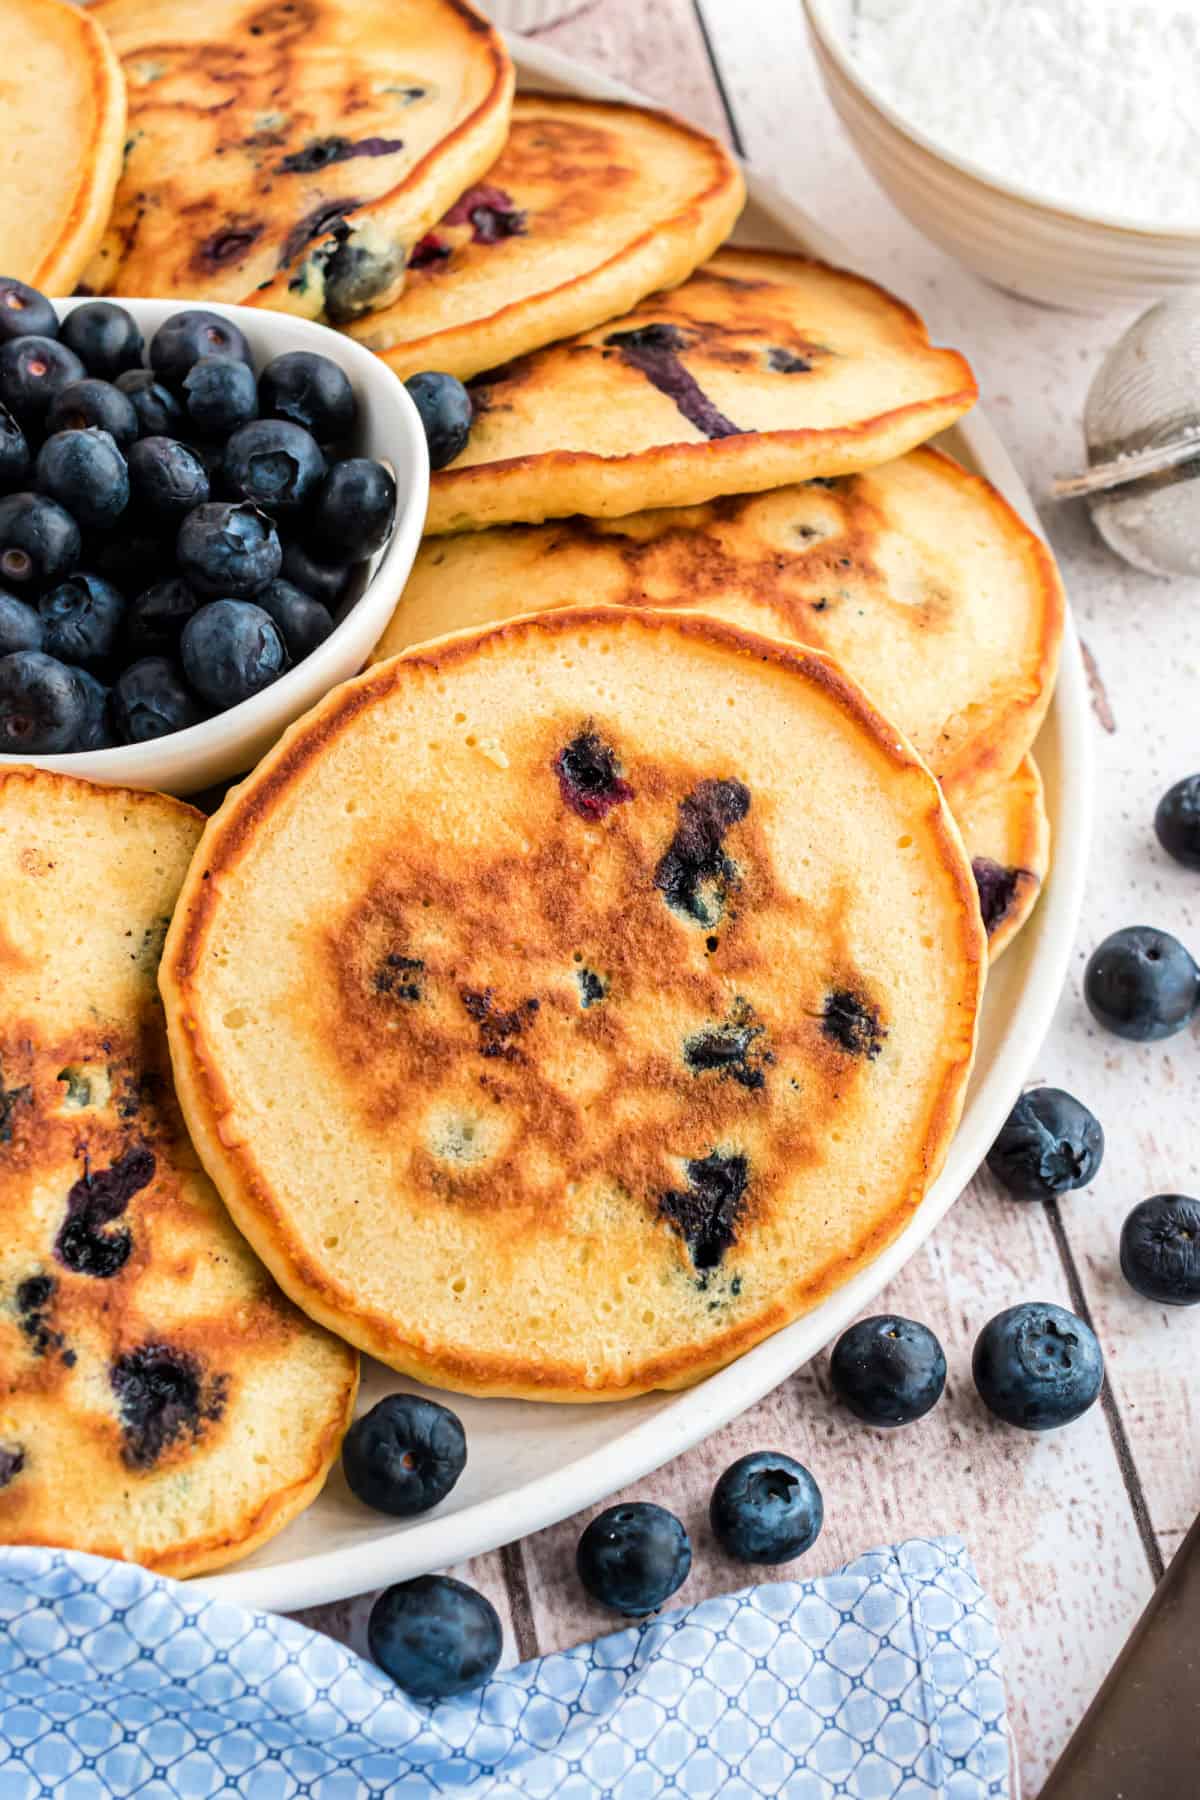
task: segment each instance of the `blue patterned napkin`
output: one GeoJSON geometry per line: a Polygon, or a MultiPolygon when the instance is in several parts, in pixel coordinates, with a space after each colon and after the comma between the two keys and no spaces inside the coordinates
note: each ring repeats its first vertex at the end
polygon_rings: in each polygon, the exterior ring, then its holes
{"type": "Polygon", "coordinates": [[[283,1617],[253,1613],[134,1567],[80,1554],[31,1547],[0,1550],[0,1795],[6,1800],[191,1799],[230,1793],[248,1800],[353,1800],[434,1795],[565,1800],[786,1796],[788,1800],[1010,1800],[1008,1743],[994,1619],[962,1542],[948,1538],[871,1551],[832,1577],[764,1586],[705,1601],[589,1644],[500,1673],[481,1691],[430,1709],[412,1704],[378,1671],[335,1642],[283,1617]]]}

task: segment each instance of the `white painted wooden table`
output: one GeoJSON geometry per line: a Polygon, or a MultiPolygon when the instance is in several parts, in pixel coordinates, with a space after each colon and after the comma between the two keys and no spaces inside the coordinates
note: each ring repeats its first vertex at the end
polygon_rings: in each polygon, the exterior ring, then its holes
{"type": "MultiPolygon", "coordinates": [[[[1135,1201],[1158,1191],[1200,1192],[1200,1028],[1161,1046],[1129,1046],[1096,1030],[1083,1006],[1078,982],[1088,950],[1117,925],[1159,924],[1200,950],[1200,882],[1161,854],[1152,834],[1153,806],[1168,783],[1200,766],[1200,582],[1164,584],[1126,570],[1102,546],[1079,511],[1044,509],[1090,659],[1100,774],[1098,825],[1076,967],[1047,1045],[1029,1044],[1029,1077],[1073,1090],[1101,1117],[1109,1143],[1097,1184],[1054,1209],[1011,1203],[984,1173],[879,1304],[929,1322],[944,1342],[951,1370],[946,1397],[929,1419],[896,1434],[867,1432],[833,1407],[823,1358],[698,1449],[629,1490],[677,1509],[692,1533],[697,1556],[683,1599],[744,1585],[747,1571],[717,1554],[706,1531],[707,1497],[718,1472],[748,1448],[788,1448],[814,1470],[826,1495],[826,1531],[796,1572],[822,1573],[871,1545],[911,1534],[957,1532],[965,1538],[1001,1616],[1011,1713],[1027,1796],[1034,1796],[1200,1504],[1200,1310],[1170,1312],[1136,1299],[1121,1280],[1115,1259],[1120,1222],[1135,1201]],[[978,1330],[995,1311],[1022,1299],[1053,1299],[1092,1319],[1104,1346],[1110,1380],[1104,1403],[1072,1428],[1037,1439],[992,1425],[972,1393],[969,1352],[978,1330]]],[[[1091,320],[1040,309],[985,286],[918,236],[866,175],[823,94],[796,0],[540,0],[559,20],[538,39],[628,82],[726,138],[853,247],[856,262],[922,311],[935,338],[964,349],[976,366],[986,407],[1037,500],[1052,476],[1079,463],[1081,410],[1091,372],[1124,319],[1091,320]]],[[[588,1604],[572,1573],[580,1517],[455,1571],[488,1592],[504,1618],[511,1660],[612,1630],[614,1620],[588,1604]]],[[[362,1650],[369,1597],[306,1615],[362,1650]]]]}

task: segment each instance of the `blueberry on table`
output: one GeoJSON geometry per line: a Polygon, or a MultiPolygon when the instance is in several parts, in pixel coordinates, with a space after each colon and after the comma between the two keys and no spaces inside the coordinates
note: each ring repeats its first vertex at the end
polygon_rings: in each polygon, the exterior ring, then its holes
{"type": "Polygon", "coordinates": [[[689,1536],[679,1519],[662,1507],[646,1502],[632,1502],[609,1507],[592,1520],[581,1535],[576,1552],[576,1570],[585,1589],[597,1602],[628,1616],[642,1616],[655,1611],[682,1585],[690,1570],[692,1554],[689,1536]]]}
{"type": "Polygon", "coordinates": [[[221,467],[223,486],[232,496],[254,503],[271,515],[296,511],[310,504],[326,474],[326,461],[314,437],[305,428],[284,419],[256,420],[233,432],[226,445],[221,467]]]}
{"type": "Polygon", "coordinates": [[[256,596],[255,603],[270,615],[279,629],[292,664],[302,660],[331,634],[334,624],[331,614],[325,606],[284,579],[278,578],[256,596]]]}
{"type": "Polygon", "coordinates": [[[175,544],[178,570],[198,594],[206,598],[249,598],[269,584],[280,572],[282,551],[274,525],[267,515],[249,503],[210,502],[194,508],[182,521],[175,544]]]}
{"type": "Polygon", "coordinates": [[[219,356],[233,358],[251,366],[253,361],[246,337],[233,322],[208,309],[188,309],[172,315],[160,326],[151,341],[149,353],[150,368],[156,376],[170,387],[181,387],[189,370],[199,359],[219,356]]]}
{"type": "Polygon", "coordinates": [[[444,1499],[456,1483],[466,1464],[466,1438],[459,1418],[446,1407],[417,1395],[395,1394],[385,1398],[351,1425],[343,1443],[342,1462],[347,1483],[358,1498],[376,1510],[402,1518],[425,1512],[444,1499]]]}
{"type": "Polygon", "coordinates": [[[29,444],[20,425],[8,408],[0,404],[0,492],[7,492],[26,483],[32,460],[29,444]]]}
{"type": "Polygon", "coordinates": [[[924,1324],[896,1315],[877,1315],[858,1322],[841,1335],[831,1355],[830,1378],[837,1397],[862,1421],[876,1427],[900,1427],[927,1415],[941,1397],[946,1381],[946,1360],[939,1340],[924,1324]]]}
{"type": "Polygon", "coordinates": [[[0,276],[0,340],[31,335],[53,338],[59,336],[59,324],[56,312],[50,300],[39,291],[11,276],[0,276]]]}
{"type": "Polygon", "coordinates": [[[269,686],[285,671],[290,664],[281,634],[268,613],[252,602],[223,598],[201,607],[186,624],[181,635],[180,648],[184,672],[190,686],[215,709],[225,710],[269,686]]]}
{"type": "Polygon", "coordinates": [[[110,433],[94,428],[60,431],[45,439],[35,462],[36,488],[59,502],[85,529],[104,529],[113,526],[127,508],[129,497],[129,477],[126,462],[110,433]]]}
{"type": "Polygon", "coordinates": [[[113,584],[94,574],[79,572],[39,596],[38,607],[44,626],[44,648],[50,654],[69,664],[89,665],[106,661],[113,653],[125,608],[124,598],[113,584]]]}
{"type": "Polygon", "coordinates": [[[176,435],[185,423],[183,410],[176,398],[151,370],[139,368],[125,372],[117,378],[115,385],[130,401],[136,414],[140,435],[176,435]]]}
{"type": "Polygon", "coordinates": [[[1146,1199],[1133,1208],[1123,1224],[1120,1241],[1120,1264],[1124,1277],[1139,1295],[1162,1304],[1184,1306],[1200,1304],[1200,1200],[1182,1195],[1164,1194],[1146,1199]]]}
{"type": "Polygon", "coordinates": [[[1164,794],[1157,807],[1155,817],[1156,834],[1163,849],[1177,861],[1189,869],[1200,870],[1200,774],[1186,777],[1176,783],[1164,794]]]}
{"type": "Polygon", "coordinates": [[[40,615],[34,607],[0,589],[0,657],[24,650],[39,650],[43,648],[44,626],[40,615]]]}
{"type": "Polygon", "coordinates": [[[205,356],[193,363],[182,381],[184,406],[190,420],[199,432],[209,436],[223,437],[257,417],[257,386],[253,370],[247,363],[230,356],[205,356]]]}
{"type": "Polygon", "coordinates": [[[348,458],[331,466],[317,493],[308,535],[317,553],[334,561],[362,560],[381,547],[391,531],[396,505],[396,485],[391,473],[380,463],[368,458],[348,458]]]}
{"type": "Polygon", "coordinates": [[[0,500],[0,581],[14,588],[35,592],[71,572],[78,565],[82,539],[76,520],[58,502],[42,494],[19,492],[0,500]]]}
{"type": "Polygon", "coordinates": [[[988,1169],[1014,1197],[1025,1200],[1048,1200],[1089,1184],[1101,1166],[1105,1144],[1103,1129],[1089,1109],[1067,1092],[1050,1086],[1031,1090],[1019,1098],[987,1156],[988,1169]]]}
{"type": "Polygon", "coordinates": [[[91,751],[113,746],[117,741],[111,722],[110,709],[110,690],[85,668],[75,668],[74,673],[84,699],[84,719],[70,747],[72,751],[91,751]]]}
{"type": "Polygon", "coordinates": [[[165,657],[148,657],[135,662],[123,671],[112,690],[111,707],[113,725],[120,740],[125,743],[139,743],[158,738],[193,725],[205,716],[174,665],[165,657]]]}
{"type": "Polygon", "coordinates": [[[1089,1008],[1099,1024],[1117,1035],[1135,1041],[1153,1041],[1169,1037],[1187,1025],[1200,1002],[1200,969],[1186,948],[1176,938],[1156,928],[1141,926],[1122,929],[1108,936],[1089,958],[1084,977],[1084,995],[1089,1008]]]}
{"type": "Polygon", "coordinates": [[[82,361],[91,375],[110,381],[127,370],[140,366],[143,347],[142,333],[131,314],[123,307],[111,301],[101,299],[89,301],[75,308],[67,315],[59,329],[59,336],[82,361]]]}
{"type": "Polygon", "coordinates": [[[142,516],[163,526],[176,525],[197,506],[207,503],[210,497],[210,480],[204,461],[193,448],[173,438],[153,435],[143,437],[129,449],[127,460],[132,507],[142,516]]]}
{"type": "Polygon", "coordinates": [[[0,755],[55,754],[68,750],[84,723],[88,712],[84,693],[73,671],[60,661],[40,651],[19,651],[0,659],[0,755]]]}
{"type": "Polygon", "coordinates": [[[406,390],[417,409],[426,438],[431,469],[436,471],[445,467],[466,448],[473,422],[473,408],[470,394],[461,381],[449,374],[431,371],[414,374],[405,383],[406,390]]]}
{"type": "Polygon", "coordinates": [[[471,1691],[488,1680],[498,1666],[502,1645],[502,1632],[498,1615],[487,1598],[463,1582],[444,1575],[427,1575],[387,1588],[374,1603],[368,1620],[368,1644],[373,1661],[412,1699],[435,1702],[471,1691]]]}
{"type": "Polygon", "coordinates": [[[125,616],[122,635],[122,651],[130,661],[145,657],[175,654],[182,630],[199,605],[199,600],[180,577],[169,577],[150,586],[130,601],[125,616]]]}
{"type": "Polygon", "coordinates": [[[53,399],[68,384],[83,378],[85,371],[81,361],[64,345],[51,337],[38,336],[12,339],[0,342],[0,399],[27,430],[40,425],[53,399]]]}
{"type": "Polygon", "coordinates": [[[259,378],[259,402],[261,415],[290,421],[310,432],[319,445],[328,446],[348,437],[356,424],[357,406],[351,383],[342,368],[330,358],[317,353],[303,351],[283,353],[267,364],[259,378]]]}
{"type": "Polygon", "coordinates": [[[818,1538],[823,1522],[823,1500],[815,1479],[803,1465],[782,1452],[763,1452],[746,1454],[727,1468],[715,1485],[710,1503],[710,1523],[715,1537],[728,1555],[742,1562],[778,1564],[805,1553],[818,1538]]]}
{"type": "Polygon", "coordinates": [[[342,562],[326,563],[315,557],[300,543],[293,539],[283,543],[281,574],[288,581],[323,604],[334,614],[345,594],[356,571],[356,565],[342,562]]]}
{"type": "Polygon", "coordinates": [[[137,438],[141,429],[137,412],[130,397],[112,382],[89,377],[69,383],[56,395],[47,412],[44,423],[45,432],[49,434],[64,430],[79,430],[92,426],[108,432],[123,453],[137,438]]]}
{"type": "Polygon", "coordinates": [[[972,1367],[976,1388],[985,1405],[1002,1421],[1026,1430],[1041,1431],[1060,1427],[1079,1417],[1093,1405],[1103,1385],[1104,1367],[1101,1349],[1090,1327],[1067,1310],[1052,1303],[1022,1303],[998,1314],[984,1328],[975,1344],[972,1367]]]}

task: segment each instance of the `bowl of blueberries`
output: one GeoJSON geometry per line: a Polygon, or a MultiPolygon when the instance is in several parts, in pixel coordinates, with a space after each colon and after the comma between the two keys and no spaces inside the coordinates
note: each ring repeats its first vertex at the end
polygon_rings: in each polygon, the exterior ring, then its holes
{"type": "Polygon", "coordinates": [[[428,454],[422,421],[405,388],[377,358],[347,337],[296,317],[237,306],[182,307],[163,300],[49,299],[15,279],[0,277],[0,758],[35,763],[103,782],[192,794],[245,772],[295,719],[362,666],[393,612],[420,540],[428,494],[428,454]]]}

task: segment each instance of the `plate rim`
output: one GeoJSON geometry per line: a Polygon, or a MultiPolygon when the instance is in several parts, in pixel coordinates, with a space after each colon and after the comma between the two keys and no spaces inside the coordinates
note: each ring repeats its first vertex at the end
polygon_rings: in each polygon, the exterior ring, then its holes
{"type": "MultiPolygon", "coordinates": [[[[876,1259],[820,1305],[694,1387],[679,1390],[668,1403],[616,1438],[541,1476],[452,1513],[429,1516],[359,1542],[260,1567],[238,1568],[191,1580],[188,1587],[234,1603],[286,1613],[343,1599],[484,1554],[564,1519],[661,1467],[749,1408],[815,1356],[921,1247],[972,1178],[1006,1116],[1051,1025],[1069,968],[1084,895],[1094,799],[1094,759],[1085,671],[1068,602],[1059,675],[1049,715],[1059,736],[1060,787],[1072,797],[1051,816],[1056,849],[1053,873],[1028,931],[1036,935],[1013,1022],[970,1098],[940,1174],[907,1227],[876,1259]]],[[[506,33],[517,71],[518,88],[544,85],[594,98],[656,105],[639,92],[556,51],[506,33]]],[[[859,268],[852,251],[813,220],[773,182],[740,158],[749,202],[816,255],[844,267],[859,268]]],[[[1031,497],[989,420],[978,407],[951,431],[979,470],[1044,538],[1031,497]]]]}

